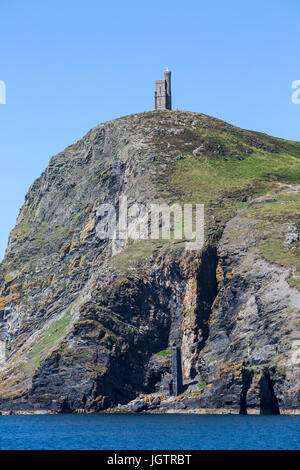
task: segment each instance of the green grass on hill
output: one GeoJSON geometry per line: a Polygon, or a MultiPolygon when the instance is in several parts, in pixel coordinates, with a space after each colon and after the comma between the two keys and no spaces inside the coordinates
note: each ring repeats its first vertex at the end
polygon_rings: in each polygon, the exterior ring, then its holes
{"type": "Polygon", "coordinates": [[[300,182],[300,158],[283,152],[275,153],[271,153],[259,150],[257,150],[250,155],[248,155],[243,161],[233,157],[223,158],[214,158],[204,155],[200,157],[192,154],[188,154],[182,159],[177,162],[175,170],[170,180],[170,184],[185,194],[185,198],[194,201],[205,203],[215,199],[225,193],[234,189],[243,189],[250,185],[255,190],[256,186],[258,194],[269,189],[275,181],[292,182],[300,182]]]}

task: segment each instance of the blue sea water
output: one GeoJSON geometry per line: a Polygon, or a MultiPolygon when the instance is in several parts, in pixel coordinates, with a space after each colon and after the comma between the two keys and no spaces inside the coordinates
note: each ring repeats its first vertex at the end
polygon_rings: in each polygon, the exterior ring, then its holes
{"type": "Polygon", "coordinates": [[[27,449],[32,450],[40,449],[79,450],[91,449],[114,450],[132,450],[147,449],[184,450],[205,449],[209,450],[238,449],[246,450],[251,449],[300,449],[300,416],[253,416],[231,415],[123,415],[100,414],[102,415],[40,415],[18,416],[0,416],[0,449],[5,450],[27,449]]]}

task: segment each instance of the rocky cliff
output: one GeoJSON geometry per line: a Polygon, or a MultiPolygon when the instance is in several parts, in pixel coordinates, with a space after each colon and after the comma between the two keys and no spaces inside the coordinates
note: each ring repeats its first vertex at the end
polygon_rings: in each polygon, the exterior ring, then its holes
{"type": "MultiPolygon", "coordinates": [[[[51,159],[48,168],[31,186],[10,237],[5,257],[0,269],[0,411],[94,412],[109,409],[166,411],[173,409],[267,413],[296,412],[300,410],[300,254],[299,241],[300,213],[300,144],[237,128],[219,120],[197,113],[174,111],[162,111],[132,115],[96,126],[82,139],[51,159]],[[101,231],[114,215],[102,211],[103,204],[119,208],[121,198],[126,196],[129,209],[137,203],[205,204],[205,244],[201,250],[186,250],[186,239],[136,237],[128,235],[122,239],[100,237],[101,231]],[[185,393],[175,399],[168,397],[171,365],[170,348],[173,343],[181,346],[185,393]]],[[[131,213],[131,225],[136,228],[141,219],[137,211],[131,213]]]]}

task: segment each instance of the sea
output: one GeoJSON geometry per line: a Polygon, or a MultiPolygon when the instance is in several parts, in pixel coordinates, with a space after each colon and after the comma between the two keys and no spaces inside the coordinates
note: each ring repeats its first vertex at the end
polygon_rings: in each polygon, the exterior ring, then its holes
{"type": "Polygon", "coordinates": [[[74,415],[22,415],[0,416],[0,450],[7,450],[149,450],[286,450],[293,450],[300,449],[300,416],[283,416],[205,415],[177,414],[157,415],[142,414],[138,415],[115,414],[74,415]]]}

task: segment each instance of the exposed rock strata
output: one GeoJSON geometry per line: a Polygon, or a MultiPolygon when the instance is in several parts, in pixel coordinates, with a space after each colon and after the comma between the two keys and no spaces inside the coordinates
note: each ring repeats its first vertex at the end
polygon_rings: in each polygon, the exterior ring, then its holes
{"type": "MultiPolygon", "coordinates": [[[[160,412],[192,410],[262,413],[295,412],[300,409],[300,298],[298,275],[300,209],[297,202],[298,188],[291,183],[282,191],[282,180],[289,178],[286,169],[290,164],[294,172],[300,165],[300,146],[243,130],[201,114],[178,112],[161,112],[130,116],[97,126],[82,139],[51,159],[49,166],[30,188],[10,238],[0,273],[1,290],[0,297],[0,409],[4,411],[92,412],[115,409],[136,412],[160,412]],[[118,209],[120,198],[126,196],[131,209],[135,203],[161,202],[205,202],[206,239],[203,251],[185,251],[185,240],[165,240],[101,239],[100,232],[114,214],[101,212],[101,204],[111,204],[118,209]],[[248,179],[225,180],[226,165],[240,173],[254,159],[274,159],[282,154],[286,161],[280,170],[270,169],[248,179]],[[168,398],[171,366],[169,350],[173,343],[181,346],[185,393],[176,399],[168,398]]],[[[133,229],[144,220],[145,214],[139,209],[139,220],[132,217],[133,229]]]]}

